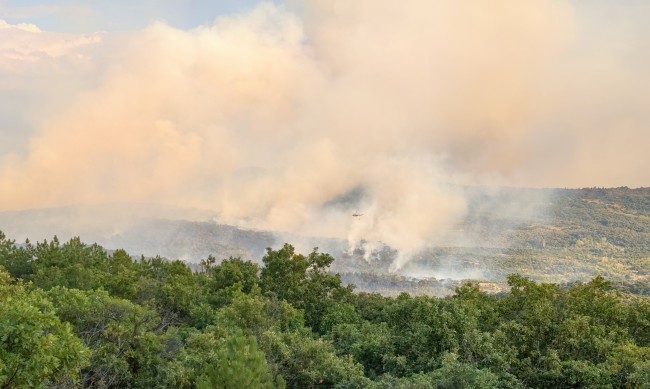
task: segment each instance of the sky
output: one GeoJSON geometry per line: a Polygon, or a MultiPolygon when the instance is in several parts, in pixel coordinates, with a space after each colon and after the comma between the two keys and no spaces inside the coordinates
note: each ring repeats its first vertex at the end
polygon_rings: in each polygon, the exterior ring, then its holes
{"type": "Polygon", "coordinates": [[[0,1],[0,211],[82,204],[149,202],[209,209],[220,213],[221,221],[246,226],[344,238],[353,243],[361,240],[386,242],[406,253],[420,250],[432,236],[443,234],[462,218],[467,208],[463,188],[469,185],[533,187],[650,186],[650,30],[650,3],[643,1],[464,1],[290,0],[282,2],[170,0],[148,1],[0,1]],[[355,209],[366,214],[361,220],[349,221],[355,209]]]}
{"type": "Polygon", "coordinates": [[[2,0],[0,4],[0,18],[12,23],[32,23],[47,31],[74,33],[90,33],[98,31],[120,31],[140,29],[156,21],[163,21],[174,27],[186,29],[212,23],[218,16],[235,14],[248,10],[256,4],[256,0],[227,0],[213,1],[191,0],[157,0],[135,1],[118,0],[110,1],[85,0],[55,1],[21,0],[2,0]]]}

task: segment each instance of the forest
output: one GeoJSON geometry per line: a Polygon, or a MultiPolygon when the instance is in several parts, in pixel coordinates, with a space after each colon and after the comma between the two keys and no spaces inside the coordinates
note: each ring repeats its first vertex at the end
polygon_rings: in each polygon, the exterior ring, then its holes
{"type": "Polygon", "coordinates": [[[413,296],[403,292],[394,298],[355,290],[353,285],[344,285],[339,274],[329,272],[335,258],[316,249],[303,255],[287,244],[277,250],[267,249],[260,265],[237,258],[222,259],[209,256],[194,270],[181,261],[142,257],[134,259],[124,250],[109,251],[96,244],[86,244],[76,237],[64,243],[55,238],[40,242],[19,244],[0,232],[0,388],[466,388],[650,388],[650,297],[622,292],[602,277],[568,284],[539,283],[518,274],[509,275],[507,292],[487,294],[474,282],[461,283],[448,297],[413,296]]]}

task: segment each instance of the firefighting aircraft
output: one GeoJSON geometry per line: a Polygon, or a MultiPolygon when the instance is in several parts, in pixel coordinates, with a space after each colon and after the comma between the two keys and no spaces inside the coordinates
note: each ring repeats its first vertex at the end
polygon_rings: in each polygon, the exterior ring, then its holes
{"type": "Polygon", "coordinates": [[[364,215],[357,212],[353,213],[352,216],[356,218],[356,217],[360,217],[364,215]]]}

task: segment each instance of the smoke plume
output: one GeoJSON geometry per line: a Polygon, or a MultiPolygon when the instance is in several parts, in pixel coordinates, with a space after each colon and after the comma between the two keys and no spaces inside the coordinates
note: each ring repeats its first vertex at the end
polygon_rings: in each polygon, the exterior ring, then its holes
{"type": "Polygon", "coordinates": [[[157,203],[216,210],[220,223],[347,239],[352,247],[362,241],[383,242],[401,251],[396,267],[459,221],[467,210],[462,185],[573,186],[648,185],[650,133],[648,35],[641,34],[648,6],[592,6],[564,1],[439,2],[418,0],[408,2],[321,0],[276,5],[263,2],[246,14],[216,19],[213,25],[183,31],[160,22],[131,33],[63,36],[38,30],[35,26],[0,24],[0,51],[6,54],[0,60],[0,87],[12,96],[27,93],[30,111],[0,123],[12,144],[0,149],[0,208],[10,210],[68,205],[125,202],[157,203]],[[27,82],[47,69],[46,76],[27,82]]]}

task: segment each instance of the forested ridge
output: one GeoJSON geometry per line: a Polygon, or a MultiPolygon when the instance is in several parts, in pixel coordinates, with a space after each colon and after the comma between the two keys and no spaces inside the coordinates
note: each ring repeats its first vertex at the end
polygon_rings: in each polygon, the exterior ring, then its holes
{"type": "Polygon", "coordinates": [[[196,272],[182,262],[156,258],[133,259],[124,249],[110,252],[97,245],[89,245],[76,238],[62,244],[58,239],[18,245],[0,232],[0,388],[46,387],[137,388],[574,388],[650,388],[650,298],[618,292],[601,276],[588,282],[565,285],[537,283],[518,275],[508,276],[509,293],[487,294],[471,281],[458,286],[452,296],[441,298],[403,294],[395,298],[355,292],[353,287],[343,285],[339,276],[328,271],[335,259],[316,250],[304,256],[288,244],[277,250],[268,249],[261,265],[236,258],[205,258],[196,272]]]}
{"type": "Polygon", "coordinates": [[[465,279],[477,280],[485,290],[499,291],[508,290],[507,275],[516,273],[538,282],[569,284],[575,281],[587,281],[599,275],[603,276],[617,288],[637,294],[650,295],[650,188],[623,188],[543,189],[511,189],[490,193],[477,191],[468,199],[469,207],[465,220],[456,228],[461,241],[453,246],[453,234],[419,253],[394,274],[388,271],[397,253],[388,251],[380,253],[370,262],[345,254],[337,257],[333,267],[344,279],[357,285],[358,290],[396,296],[403,291],[418,295],[448,295],[465,279]]]}
{"type": "MultiPolygon", "coordinates": [[[[507,275],[516,273],[535,281],[565,284],[577,281],[587,281],[600,274],[615,286],[639,294],[650,294],[650,188],[623,188],[568,189],[466,188],[468,208],[466,216],[446,234],[436,237],[399,269],[391,267],[398,255],[398,251],[380,242],[373,242],[375,249],[366,249],[361,242],[352,251],[348,240],[285,234],[270,231],[248,230],[220,223],[217,213],[188,209],[172,209],[134,204],[88,207],[69,207],[0,213],[0,229],[17,241],[50,239],[55,233],[65,241],[76,235],[86,242],[97,242],[109,249],[123,248],[132,256],[161,257],[186,260],[192,266],[212,254],[219,259],[237,257],[260,264],[266,247],[281,247],[283,242],[292,242],[304,252],[315,246],[337,258],[329,270],[340,274],[345,283],[355,283],[356,290],[395,297],[405,291],[413,295],[447,296],[467,279],[478,281],[485,290],[498,291],[508,290],[507,275]]],[[[353,198],[343,206],[358,208],[353,198]]],[[[366,220],[350,220],[352,225],[366,220]]]]}

